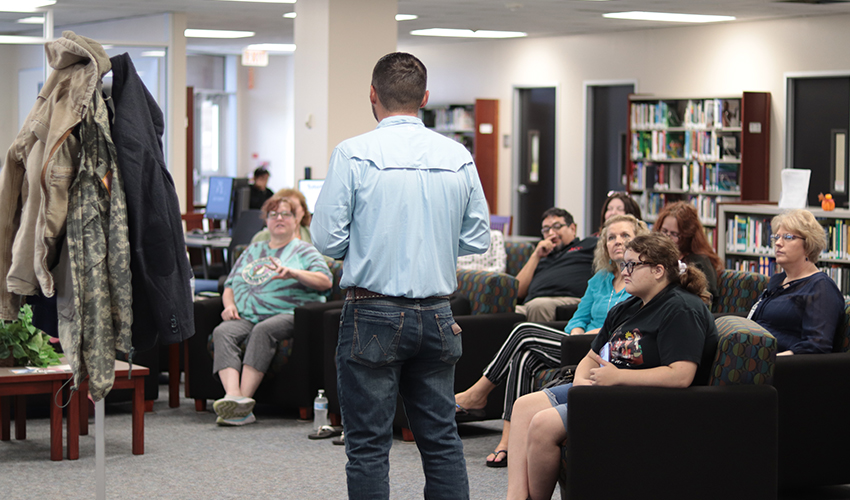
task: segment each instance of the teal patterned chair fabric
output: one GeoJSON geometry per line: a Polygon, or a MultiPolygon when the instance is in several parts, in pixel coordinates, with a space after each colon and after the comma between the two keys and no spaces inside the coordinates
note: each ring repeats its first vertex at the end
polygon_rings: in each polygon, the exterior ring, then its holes
{"type": "Polygon", "coordinates": [[[343,261],[334,259],[327,257],[325,259],[333,276],[332,280],[333,284],[328,297],[328,301],[342,300],[345,298],[345,294],[340,288],[340,282],[342,275],[342,269],[343,261]]]}
{"type": "Polygon", "coordinates": [[[536,244],[532,242],[523,242],[505,241],[505,247],[507,259],[506,273],[512,276],[516,276],[527,262],[536,247],[536,244]]]}
{"type": "Polygon", "coordinates": [[[708,385],[715,386],[750,384],[771,384],[774,375],[777,346],[777,341],[770,333],[753,321],[737,316],[724,316],[715,320],[718,331],[719,339],[708,385]]]}
{"type": "Polygon", "coordinates": [[[514,312],[517,300],[518,288],[518,281],[512,276],[506,274],[481,271],[457,270],[458,288],[456,293],[468,299],[471,304],[471,315],[514,312]]]}
{"type": "Polygon", "coordinates": [[[545,368],[547,369],[542,369],[536,372],[534,376],[534,390],[537,391],[554,379],[560,369],[558,368],[545,368]]]}
{"type": "Polygon", "coordinates": [[[712,313],[747,313],[756,302],[761,293],[766,289],[769,278],[761,274],[741,271],[724,270],[720,273],[718,283],[718,296],[713,305],[712,313]]]}

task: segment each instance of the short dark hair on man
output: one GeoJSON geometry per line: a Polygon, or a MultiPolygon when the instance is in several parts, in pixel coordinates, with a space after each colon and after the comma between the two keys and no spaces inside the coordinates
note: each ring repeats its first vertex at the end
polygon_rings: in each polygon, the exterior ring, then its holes
{"type": "Polygon", "coordinates": [[[416,57],[408,53],[397,52],[384,55],[374,66],[371,83],[382,105],[389,112],[408,112],[418,110],[426,92],[427,72],[423,63],[416,57]]]}
{"type": "Polygon", "coordinates": [[[556,217],[562,217],[568,226],[574,223],[573,216],[567,211],[563,209],[555,207],[546,210],[543,214],[541,220],[545,220],[546,218],[551,216],[556,217]]]}
{"type": "Polygon", "coordinates": [[[263,167],[258,167],[254,172],[253,174],[253,178],[256,179],[260,177],[266,176],[270,176],[270,172],[266,169],[263,167]]]}

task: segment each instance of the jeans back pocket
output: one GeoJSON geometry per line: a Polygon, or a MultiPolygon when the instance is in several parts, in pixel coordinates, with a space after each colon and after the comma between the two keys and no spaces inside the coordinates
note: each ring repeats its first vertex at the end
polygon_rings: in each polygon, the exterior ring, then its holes
{"type": "Polygon", "coordinates": [[[354,331],[351,354],[353,359],[364,365],[371,367],[379,367],[391,363],[395,360],[404,321],[404,311],[379,311],[367,309],[362,307],[355,307],[353,312],[354,322],[354,331]]]}

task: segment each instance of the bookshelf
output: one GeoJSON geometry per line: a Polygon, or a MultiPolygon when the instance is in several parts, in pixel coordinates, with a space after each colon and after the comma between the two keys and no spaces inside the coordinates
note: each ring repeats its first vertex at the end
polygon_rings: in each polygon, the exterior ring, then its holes
{"type": "Polygon", "coordinates": [[[652,223],[663,206],[670,202],[684,200],[694,205],[699,213],[710,242],[718,249],[718,204],[739,201],[759,201],[768,199],[769,175],[770,93],[765,92],[746,92],[738,96],[699,98],[666,98],[630,95],[629,131],[627,135],[629,158],[627,169],[628,190],[637,200],[648,223],[652,223]]]}
{"type": "Polygon", "coordinates": [[[420,116],[425,126],[461,143],[472,153],[491,213],[499,213],[497,205],[498,151],[498,99],[476,99],[474,104],[460,104],[430,105],[420,111],[420,116]]]}
{"type": "MultiPolygon", "coordinates": [[[[769,238],[773,231],[770,226],[771,219],[784,210],[775,205],[730,203],[718,205],[718,254],[727,269],[757,272],[770,276],[782,270],[777,268],[769,238]]],[[[850,209],[840,209],[825,211],[816,207],[806,207],[822,225],[827,235],[827,246],[818,261],[817,266],[832,277],[845,297],[850,296],[850,209]]]]}

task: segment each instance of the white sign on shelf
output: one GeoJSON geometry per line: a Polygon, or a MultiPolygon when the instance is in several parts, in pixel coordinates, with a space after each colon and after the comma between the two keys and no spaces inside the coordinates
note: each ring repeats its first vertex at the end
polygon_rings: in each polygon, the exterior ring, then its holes
{"type": "Polygon", "coordinates": [[[494,128],[492,123],[481,123],[479,126],[479,133],[482,134],[492,134],[494,128]]]}
{"type": "Polygon", "coordinates": [[[782,169],[781,178],[781,195],[778,204],[779,208],[787,209],[806,208],[807,204],[807,198],[811,174],[811,170],[805,169],[792,169],[782,169]]]}

